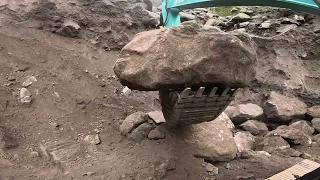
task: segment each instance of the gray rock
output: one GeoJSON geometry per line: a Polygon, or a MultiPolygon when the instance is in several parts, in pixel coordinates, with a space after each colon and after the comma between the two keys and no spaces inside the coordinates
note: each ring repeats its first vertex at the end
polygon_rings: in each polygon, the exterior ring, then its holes
{"type": "Polygon", "coordinates": [[[249,175],[237,176],[237,180],[256,180],[255,176],[252,174],[247,174],[249,175]]]}
{"type": "Polygon", "coordinates": [[[148,14],[148,15],[142,18],[142,21],[145,27],[149,27],[156,28],[160,23],[160,15],[157,14],[157,13],[146,10],[146,11],[148,14]]]}
{"type": "Polygon", "coordinates": [[[38,154],[40,153],[36,151],[32,151],[30,154],[31,159],[32,158],[35,158],[41,156],[38,154]]]}
{"type": "Polygon", "coordinates": [[[304,153],[300,156],[305,159],[309,159],[313,157],[311,155],[307,153],[304,153]]]}
{"type": "Polygon", "coordinates": [[[56,31],[57,34],[68,37],[74,38],[79,36],[80,29],[81,29],[79,25],[79,24],[74,21],[69,19],[70,20],[67,20],[63,23],[61,28],[56,31]]]}
{"type": "Polygon", "coordinates": [[[204,24],[210,26],[215,26],[219,24],[219,20],[217,19],[210,19],[204,24]]]}
{"type": "Polygon", "coordinates": [[[182,12],[180,12],[180,16],[181,22],[192,20],[195,20],[196,18],[196,16],[188,13],[182,12]]]}
{"type": "Polygon", "coordinates": [[[307,115],[311,116],[313,118],[320,118],[320,105],[317,105],[313,106],[309,108],[308,107],[307,114],[307,115]]]}
{"type": "Polygon", "coordinates": [[[28,78],[22,83],[22,87],[27,87],[31,85],[38,80],[33,76],[32,76],[28,78]]]}
{"type": "Polygon", "coordinates": [[[97,145],[101,143],[101,142],[100,138],[98,134],[94,135],[88,135],[84,138],[84,142],[85,141],[90,144],[97,145]]]}
{"type": "Polygon", "coordinates": [[[151,130],[148,135],[148,139],[152,140],[156,140],[163,139],[165,138],[165,134],[157,128],[152,130],[151,130]]]}
{"type": "Polygon", "coordinates": [[[311,126],[310,122],[303,120],[297,120],[299,121],[292,122],[289,127],[292,127],[304,132],[305,133],[308,135],[312,135],[315,131],[315,129],[311,126]]]}
{"type": "Polygon", "coordinates": [[[294,20],[298,21],[299,22],[305,22],[305,19],[303,15],[294,15],[294,20]]]}
{"type": "Polygon", "coordinates": [[[154,111],[147,113],[147,114],[150,119],[151,119],[157,124],[165,123],[166,121],[164,117],[162,112],[160,111],[154,111]]]}
{"type": "Polygon", "coordinates": [[[52,141],[48,142],[43,145],[41,143],[40,147],[42,155],[47,158],[50,159],[52,158],[52,160],[62,162],[60,163],[64,163],[77,160],[79,154],[81,150],[81,147],[79,143],[78,142],[67,139],[61,139],[58,141],[52,141]]]}
{"type": "Polygon", "coordinates": [[[147,121],[147,114],[143,112],[137,112],[128,116],[123,122],[120,126],[120,130],[122,135],[126,135],[132,131],[135,128],[147,121]]]}
{"type": "Polygon", "coordinates": [[[140,142],[142,140],[147,138],[149,134],[152,129],[152,125],[148,123],[144,123],[142,124],[132,131],[130,135],[130,138],[138,142],[140,142]]]}
{"type": "Polygon", "coordinates": [[[270,134],[274,135],[278,135],[282,137],[289,142],[292,143],[296,144],[309,145],[312,143],[312,140],[310,136],[299,130],[295,128],[284,125],[280,126],[277,129],[270,133],[270,134]]]}
{"type": "Polygon", "coordinates": [[[263,22],[262,24],[261,22],[260,28],[263,29],[267,29],[271,28],[271,24],[272,26],[271,22],[263,22]]]}
{"type": "Polygon", "coordinates": [[[313,136],[312,135],[312,140],[315,142],[319,142],[320,144],[320,134],[318,134],[313,136]]]}
{"type": "Polygon", "coordinates": [[[114,70],[121,83],[131,89],[142,90],[151,90],[183,88],[187,86],[193,86],[209,84],[213,84],[230,87],[245,87],[250,85],[254,77],[255,71],[254,67],[257,57],[253,43],[248,35],[237,33],[228,33],[198,29],[194,26],[179,26],[170,28],[142,32],[135,37],[130,43],[125,46],[121,52],[121,58],[117,60],[114,70]],[[177,43],[182,46],[176,46],[177,43]]]}
{"type": "Polygon", "coordinates": [[[247,120],[253,119],[257,119],[261,116],[263,115],[263,109],[259,106],[255,104],[249,103],[245,104],[242,104],[235,106],[235,110],[232,116],[230,116],[231,120],[236,124],[240,124],[246,121],[247,120]]]}
{"type": "Polygon", "coordinates": [[[307,111],[307,105],[301,101],[295,98],[292,98],[284,96],[275,92],[271,92],[271,93],[263,108],[264,110],[265,115],[271,120],[273,120],[279,122],[283,122],[285,123],[289,121],[294,118],[300,118],[304,116],[304,115],[307,111]]]}
{"type": "Polygon", "coordinates": [[[182,132],[183,137],[185,142],[187,142],[192,148],[194,152],[193,153],[195,156],[213,161],[229,161],[235,158],[237,153],[237,147],[233,138],[232,132],[229,129],[225,124],[214,121],[210,121],[212,122],[207,122],[190,126],[183,127],[182,132]]]}
{"type": "Polygon", "coordinates": [[[21,103],[26,104],[31,103],[32,99],[31,96],[32,96],[31,92],[27,89],[25,88],[21,88],[20,91],[20,99],[21,103]]]}
{"type": "Polygon", "coordinates": [[[320,118],[316,118],[312,119],[311,123],[312,123],[313,128],[318,132],[320,132],[320,118]]]}
{"type": "Polygon", "coordinates": [[[283,18],[280,20],[282,24],[293,24],[300,25],[300,23],[293,19],[289,18],[283,18]]]}
{"type": "Polygon", "coordinates": [[[256,145],[256,150],[261,150],[269,152],[271,152],[279,150],[286,149],[290,148],[290,146],[288,142],[284,140],[281,136],[268,136],[270,137],[266,137],[263,141],[256,145]]]}
{"type": "Polygon", "coordinates": [[[127,88],[129,87],[124,87],[122,91],[122,94],[127,97],[129,97],[129,96],[131,93],[132,92],[131,89],[127,88]]]}
{"type": "Polygon", "coordinates": [[[241,9],[240,12],[243,13],[250,15],[253,14],[254,11],[253,10],[245,9],[241,9]]]}
{"type": "Polygon", "coordinates": [[[236,110],[237,109],[233,106],[228,106],[224,111],[225,114],[229,117],[233,117],[234,113],[236,110]]]}
{"type": "Polygon", "coordinates": [[[278,28],[276,32],[279,33],[285,33],[289,31],[298,27],[297,25],[293,24],[288,24],[290,25],[286,25],[278,28]]]}
{"type": "Polygon", "coordinates": [[[234,124],[233,123],[227,115],[223,112],[223,113],[220,114],[214,121],[220,124],[225,124],[227,128],[228,127],[230,130],[234,130],[235,128],[234,124]]]}
{"type": "Polygon", "coordinates": [[[244,28],[248,26],[250,23],[251,22],[243,22],[239,24],[239,26],[240,28],[244,28]]]}
{"type": "Polygon", "coordinates": [[[255,142],[255,138],[250,132],[246,131],[242,132],[239,132],[235,133],[234,137],[234,141],[235,141],[238,151],[238,152],[242,153],[241,152],[252,150],[253,146],[255,142]]]}
{"type": "Polygon", "coordinates": [[[234,17],[233,17],[231,21],[236,23],[241,22],[249,21],[251,18],[250,16],[244,13],[239,13],[234,17]]]}
{"type": "Polygon", "coordinates": [[[206,167],[207,172],[211,172],[215,175],[218,175],[219,174],[219,170],[218,167],[215,166],[209,163],[207,163],[205,167],[206,167]]]}
{"type": "Polygon", "coordinates": [[[268,132],[268,129],[265,123],[254,120],[249,120],[245,122],[241,124],[240,123],[240,127],[254,135],[264,134],[268,132]]]}

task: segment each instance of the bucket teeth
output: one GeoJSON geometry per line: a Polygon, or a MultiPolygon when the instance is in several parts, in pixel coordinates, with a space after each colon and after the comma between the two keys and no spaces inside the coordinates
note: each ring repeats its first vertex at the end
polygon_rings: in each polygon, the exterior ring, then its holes
{"type": "Polygon", "coordinates": [[[181,91],[168,90],[162,91],[161,90],[159,94],[163,113],[166,120],[169,125],[179,125],[196,124],[213,120],[222,113],[234,98],[236,94],[237,90],[236,88],[221,88],[215,87],[211,88],[201,87],[194,91],[192,91],[189,87],[181,91]]]}

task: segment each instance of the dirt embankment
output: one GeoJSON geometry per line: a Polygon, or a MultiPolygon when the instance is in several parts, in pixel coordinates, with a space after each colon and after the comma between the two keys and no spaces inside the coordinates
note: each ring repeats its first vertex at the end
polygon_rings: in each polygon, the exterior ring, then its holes
{"type": "MultiPolygon", "coordinates": [[[[139,143],[120,134],[119,126],[128,115],[134,112],[159,110],[156,92],[133,92],[127,97],[122,94],[122,87],[114,75],[113,68],[119,52],[108,50],[121,48],[135,33],[145,29],[141,21],[145,14],[137,4],[130,1],[53,1],[23,0],[25,1],[0,1],[0,147],[0,179],[53,179],[122,179],[152,180],[165,179],[169,180],[176,179],[237,179],[237,176],[246,176],[253,174],[256,179],[268,177],[284,169],[301,160],[301,157],[253,155],[227,162],[204,162],[204,159],[194,157],[191,147],[183,141],[178,129],[165,130],[165,139],[154,140],[142,139],[139,143]],[[75,38],[60,36],[58,32],[76,34],[75,38]],[[218,174],[212,173],[210,163],[219,168],[218,174]],[[24,93],[20,94],[22,88],[28,89],[24,93]]],[[[296,40],[277,40],[275,44],[266,40],[267,44],[274,47],[266,48],[260,52],[268,57],[265,64],[275,66],[269,60],[278,55],[290,54],[292,59],[301,54],[306,53],[305,60],[300,59],[287,65],[281,63],[280,58],[276,61],[285,68],[315,61],[318,57],[317,39],[313,42],[308,33],[301,35],[296,30],[288,35],[302,38],[296,40]],[[314,45],[305,50],[298,44],[310,41],[314,45]],[[285,44],[289,41],[297,51],[284,50],[285,44]]],[[[290,68],[290,70],[274,71],[270,70],[272,75],[278,77],[286,76],[290,78],[293,71],[301,69],[290,68]]],[[[313,159],[320,158],[316,148],[301,146],[299,151],[311,154],[313,159]]],[[[311,77],[317,75],[317,66],[313,64],[303,67],[301,73],[308,69],[311,77]]],[[[264,68],[261,75],[270,73],[268,68],[264,68]]]]}

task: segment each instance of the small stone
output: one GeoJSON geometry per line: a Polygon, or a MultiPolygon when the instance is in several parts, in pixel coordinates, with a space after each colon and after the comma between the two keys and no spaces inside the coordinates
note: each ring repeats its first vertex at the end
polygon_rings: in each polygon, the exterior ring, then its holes
{"type": "Polygon", "coordinates": [[[59,16],[54,16],[53,19],[53,21],[57,22],[61,20],[62,18],[59,16]]]}
{"type": "Polygon", "coordinates": [[[313,128],[318,132],[320,132],[320,118],[316,118],[312,119],[311,123],[312,123],[313,128]]]}
{"type": "Polygon", "coordinates": [[[290,25],[286,25],[278,28],[276,32],[279,33],[285,33],[289,31],[298,27],[296,24],[288,24],[290,25]]]}
{"type": "Polygon", "coordinates": [[[294,24],[299,25],[301,24],[296,21],[296,20],[288,18],[282,18],[281,21],[282,24],[294,24]]]}
{"type": "Polygon", "coordinates": [[[165,134],[158,130],[160,129],[157,128],[152,130],[151,130],[148,135],[148,139],[152,140],[156,140],[163,139],[165,138],[165,134]]]}
{"type": "Polygon", "coordinates": [[[30,153],[30,157],[35,158],[35,157],[39,157],[39,152],[34,151],[30,153]]]}
{"type": "Polygon", "coordinates": [[[96,173],[94,172],[87,172],[82,175],[84,176],[92,176],[96,173]]]}
{"type": "Polygon", "coordinates": [[[318,135],[314,135],[312,138],[312,141],[317,142],[319,142],[320,144],[320,134],[316,134],[318,135]]]}
{"type": "Polygon", "coordinates": [[[263,29],[269,29],[271,27],[271,23],[269,22],[263,22],[262,24],[261,22],[260,28],[263,29]]]}
{"type": "Polygon", "coordinates": [[[22,83],[22,87],[27,87],[31,85],[38,80],[33,76],[30,77],[26,79],[27,80],[22,83]]]}
{"type": "Polygon", "coordinates": [[[160,111],[154,111],[147,113],[147,114],[150,119],[151,119],[157,124],[165,123],[166,121],[164,117],[162,112],[160,111]]]}
{"type": "Polygon", "coordinates": [[[245,104],[242,104],[235,106],[235,110],[233,114],[230,118],[235,124],[240,124],[246,121],[247,120],[252,119],[256,119],[260,118],[263,114],[263,109],[259,106],[255,104],[249,103],[245,104]]]}
{"type": "Polygon", "coordinates": [[[305,22],[305,20],[304,16],[300,15],[294,15],[294,19],[299,22],[305,22]]]}
{"type": "Polygon", "coordinates": [[[249,151],[247,150],[252,150],[255,140],[254,136],[249,132],[247,131],[243,131],[245,132],[239,132],[235,133],[234,138],[236,145],[238,149],[238,152],[249,151]]]}
{"type": "Polygon", "coordinates": [[[124,89],[123,87],[122,94],[127,97],[131,94],[131,91],[132,93],[131,89],[130,89],[126,86],[124,89]]]}
{"type": "Polygon", "coordinates": [[[255,180],[256,179],[254,175],[252,174],[247,174],[249,175],[237,176],[237,180],[255,180]]]}
{"type": "Polygon", "coordinates": [[[252,18],[250,16],[244,13],[239,13],[234,17],[233,17],[231,21],[236,23],[239,22],[244,22],[249,20],[252,18]]]}
{"type": "Polygon", "coordinates": [[[228,162],[226,165],[226,169],[230,169],[231,167],[231,166],[228,162]]]}
{"type": "Polygon", "coordinates": [[[304,120],[300,120],[298,121],[293,122],[288,126],[291,127],[292,127],[302,131],[309,135],[312,135],[315,131],[315,129],[314,128],[310,126],[310,122],[308,122],[304,120]]]}
{"type": "Polygon", "coordinates": [[[307,114],[307,115],[311,116],[313,118],[320,118],[320,105],[317,105],[313,106],[309,108],[308,107],[307,114]]]}
{"type": "Polygon", "coordinates": [[[142,124],[132,131],[130,135],[130,138],[138,142],[139,142],[144,139],[148,137],[149,134],[152,129],[152,125],[148,123],[144,123],[142,124]]]}
{"type": "Polygon", "coordinates": [[[268,132],[268,129],[265,123],[254,120],[249,120],[245,122],[241,124],[240,123],[240,127],[254,135],[264,134],[268,132]]]}
{"type": "Polygon", "coordinates": [[[143,112],[137,112],[128,116],[123,122],[120,126],[120,130],[122,135],[125,135],[132,131],[135,128],[147,121],[147,114],[143,112]]]}
{"type": "Polygon", "coordinates": [[[85,141],[91,144],[96,145],[100,144],[101,143],[99,135],[98,134],[96,135],[88,135],[84,138],[84,142],[85,141]]]}
{"type": "Polygon", "coordinates": [[[21,103],[22,103],[26,104],[31,103],[32,100],[31,97],[32,96],[29,90],[25,88],[21,88],[20,91],[20,97],[21,103]]]}
{"type": "Polygon", "coordinates": [[[76,37],[78,37],[80,29],[80,28],[79,24],[72,20],[66,20],[62,25],[62,27],[58,30],[55,32],[58,33],[60,35],[73,38],[76,37]]]}
{"type": "Polygon", "coordinates": [[[218,25],[219,20],[215,19],[210,19],[204,24],[208,26],[213,26],[218,25]]]}
{"type": "Polygon", "coordinates": [[[212,172],[216,175],[218,175],[219,172],[218,167],[215,166],[209,163],[205,166],[205,167],[207,171],[208,172],[212,172]]]}
{"type": "Polygon", "coordinates": [[[243,22],[239,24],[239,26],[240,28],[244,28],[248,26],[250,23],[251,22],[243,22]]]}
{"type": "Polygon", "coordinates": [[[307,153],[304,153],[300,156],[305,159],[309,159],[313,157],[311,155],[307,153]]]}

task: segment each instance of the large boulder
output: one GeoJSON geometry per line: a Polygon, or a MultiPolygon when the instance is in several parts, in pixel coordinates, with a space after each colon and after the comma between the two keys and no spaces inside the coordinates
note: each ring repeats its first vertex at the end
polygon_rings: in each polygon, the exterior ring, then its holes
{"type": "Polygon", "coordinates": [[[250,85],[255,75],[256,51],[255,46],[249,35],[234,32],[232,33],[227,33],[215,30],[208,30],[202,29],[194,24],[192,25],[186,25],[164,29],[160,29],[143,32],[136,35],[133,40],[124,47],[121,52],[121,58],[117,60],[114,69],[115,73],[119,78],[120,82],[131,89],[142,90],[177,89],[181,89],[187,87],[208,86],[212,85],[226,87],[246,87],[250,85]]]}
{"type": "Polygon", "coordinates": [[[231,117],[230,115],[231,120],[236,124],[240,124],[246,121],[246,120],[255,119],[256,119],[262,116],[263,114],[263,109],[259,106],[255,104],[249,103],[245,104],[242,104],[236,105],[233,113],[231,117]]]}
{"type": "Polygon", "coordinates": [[[186,127],[184,127],[183,132],[183,137],[186,142],[193,148],[195,156],[211,160],[212,161],[229,161],[235,158],[237,153],[237,149],[232,133],[226,124],[222,123],[218,121],[210,121],[212,122],[207,122],[186,127]]]}
{"type": "Polygon", "coordinates": [[[278,122],[287,122],[294,118],[299,118],[304,117],[304,115],[307,111],[307,105],[303,102],[295,98],[286,97],[286,96],[279,94],[275,92],[271,92],[269,97],[264,106],[264,112],[267,117],[271,120],[274,120],[278,122]]]}

